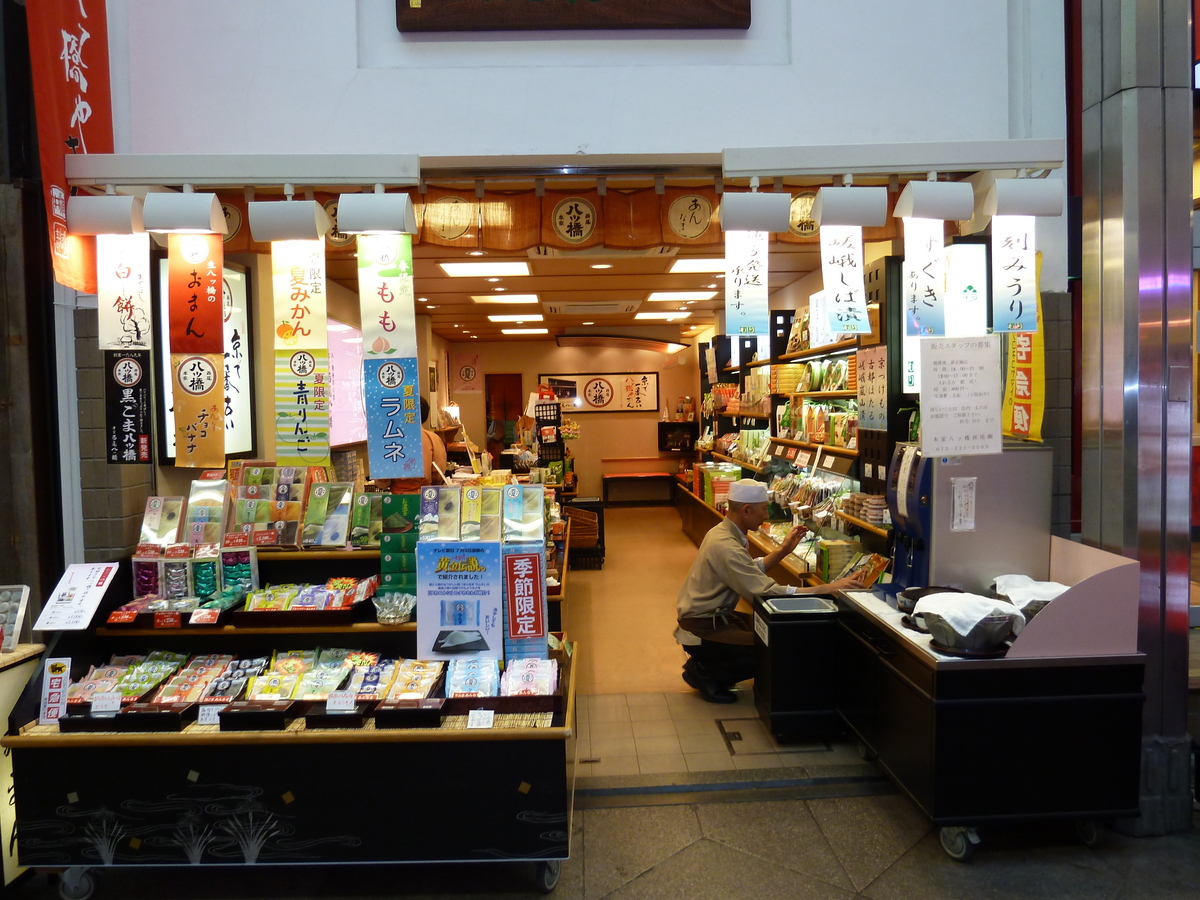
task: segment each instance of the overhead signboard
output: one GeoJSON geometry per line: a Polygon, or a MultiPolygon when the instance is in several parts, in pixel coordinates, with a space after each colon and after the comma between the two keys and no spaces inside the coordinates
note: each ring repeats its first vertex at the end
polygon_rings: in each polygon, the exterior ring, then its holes
{"type": "Polygon", "coordinates": [[[501,2],[486,0],[397,0],[397,26],[400,32],[595,29],[748,29],[751,21],[751,0],[588,0],[582,3],[571,0],[508,0],[501,2]]]}

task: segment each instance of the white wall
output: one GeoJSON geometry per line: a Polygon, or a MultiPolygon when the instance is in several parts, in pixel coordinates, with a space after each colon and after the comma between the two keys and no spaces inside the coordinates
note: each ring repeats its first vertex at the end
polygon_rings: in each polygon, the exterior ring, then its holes
{"type": "Polygon", "coordinates": [[[1046,76],[1062,69],[1061,4],[1043,0],[754,0],[754,23],[748,32],[572,32],[400,35],[394,25],[394,0],[109,0],[117,152],[416,153],[424,157],[555,154],[716,154],[726,147],[740,147],[1062,136],[1061,90],[1047,86],[1046,76]]]}

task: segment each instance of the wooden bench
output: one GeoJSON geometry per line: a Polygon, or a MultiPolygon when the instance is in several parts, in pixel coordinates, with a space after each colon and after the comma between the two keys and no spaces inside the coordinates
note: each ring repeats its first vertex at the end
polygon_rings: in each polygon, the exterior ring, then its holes
{"type": "MultiPolygon", "coordinates": [[[[671,502],[673,498],[673,485],[676,480],[672,473],[660,472],[637,472],[635,473],[621,473],[603,474],[602,479],[602,492],[605,505],[610,504],[610,488],[614,485],[655,485],[662,484],[666,486],[667,494],[661,501],[657,498],[650,498],[649,502],[671,502]]],[[[640,497],[635,499],[617,502],[646,502],[644,498],[640,497]]]]}

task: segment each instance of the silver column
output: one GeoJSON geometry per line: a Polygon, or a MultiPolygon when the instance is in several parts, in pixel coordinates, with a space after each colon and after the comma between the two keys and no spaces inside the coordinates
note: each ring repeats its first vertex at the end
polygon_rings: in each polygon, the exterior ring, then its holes
{"type": "Polygon", "coordinates": [[[1086,0],[1082,5],[1083,127],[1082,524],[1084,541],[1140,560],[1139,646],[1147,654],[1141,817],[1131,830],[1149,834],[1188,829],[1191,817],[1186,726],[1190,530],[1191,374],[1191,256],[1190,251],[1192,95],[1189,0],[1086,0]]]}

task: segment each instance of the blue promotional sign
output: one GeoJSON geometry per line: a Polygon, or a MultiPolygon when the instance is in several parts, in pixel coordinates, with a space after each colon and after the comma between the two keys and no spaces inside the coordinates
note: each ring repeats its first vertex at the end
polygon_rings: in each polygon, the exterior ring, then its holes
{"type": "Polygon", "coordinates": [[[465,657],[503,658],[503,634],[501,545],[496,542],[426,542],[417,543],[417,656],[422,659],[449,659],[465,657]]]}
{"type": "Polygon", "coordinates": [[[365,405],[371,478],[420,478],[424,476],[424,462],[419,402],[420,398],[416,358],[385,359],[368,359],[363,362],[365,405]]]}

